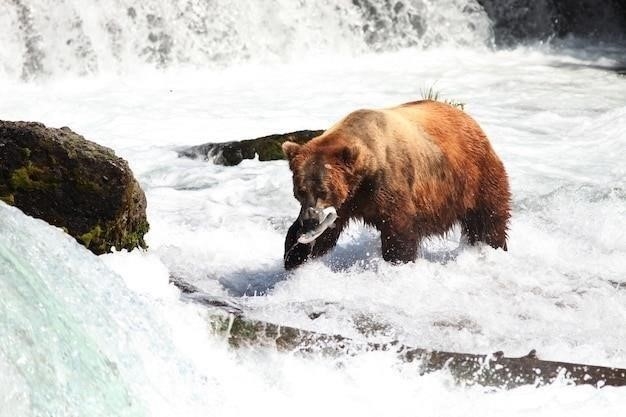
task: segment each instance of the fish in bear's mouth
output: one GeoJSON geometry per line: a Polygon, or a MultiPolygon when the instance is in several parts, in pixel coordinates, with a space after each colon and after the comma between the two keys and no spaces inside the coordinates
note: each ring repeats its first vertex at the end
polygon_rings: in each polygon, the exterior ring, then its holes
{"type": "Polygon", "coordinates": [[[303,234],[298,238],[298,242],[303,244],[307,244],[311,243],[327,230],[326,229],[334,227],[334,223],[338,217],[335,207],[330,206],[321,210],[317,210],[318,219],[319,223],[317,227],[303,234]]]}

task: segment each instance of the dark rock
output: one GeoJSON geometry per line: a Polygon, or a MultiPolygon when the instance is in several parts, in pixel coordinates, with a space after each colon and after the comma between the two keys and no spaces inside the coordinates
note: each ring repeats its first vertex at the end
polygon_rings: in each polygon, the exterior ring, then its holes
{"type": "Polygon", "coordinates": [[[276,134],[253,139],[220,143],[208,143],[186,148],[179,151],[179,156],[209,160],[220,165],[232,166],[237,165],[244,159],[253,159],[257,154],[260,161],[280,160],[284,158],[281,146],[284,141],[291,141],[302,144],[317,136],[321,135],[325,131],[321,130],[302,130],[283,134],[276,134]]]}
{"type": "Polygon", "coordinates": [[[146,247],[143,237],[149,227],[146,217],[146,201],[145,196],[126,161],[116,156],[112,150],[89,141],[65,127],[60,129],[48,128],[41,123],[0,121],[0,199],[19,208],[28,215],[42,219],[51,224],[62,228],[97,255],[108,252],[113,248],[131,250],[137,247],[146,247]]]}
{"type": "Polygon", "coordinates": [[[555,34],[555,10],[552,0],[505,0],[503,3],[495,0],[477,0],[483,7],[493,23],[494,34],[496,44],[501,45],[514,45],[520,41],[529,40],[538,40],[547,39],[555,34]]]}
{"type": "Polygon", "coordinates": [[[557,18],[555,25],[558,36],[565,36],[571,34],[579,36],[588,37],[611,41],[612,40],[618,40],[622,41],[626,40],[626,2],[623,0],[552,0],[557,13],[557,18]]]}
{"type": "Polygon", "coordinates": [[[626,41],[626,2],[622,0],[478,0],[492,21],[497,45],[512,45],[526,41],[545,41],[555,37],[565,37],[569,35],[596,40],[619,43],[626,41]]]}

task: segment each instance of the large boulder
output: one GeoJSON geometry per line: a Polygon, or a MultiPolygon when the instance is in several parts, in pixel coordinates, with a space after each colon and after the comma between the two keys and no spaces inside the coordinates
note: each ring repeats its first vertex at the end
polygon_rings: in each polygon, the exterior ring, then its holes
{"type": "Polygon", "coordinates": [[[526,41],[544,41],[556,37],[574,36],[604,42],[622,44],[626,39],[626,2],[622,0],[478,0],[493,23],[493,27],[496,45],[514,45],[526,41]]]}
{"type": "Polygon", "coordinates": [[[137,247],[146,247],[143,237],[149,227],[146,217],[146,198],[126,161],[116,156],[112,150],[87,140],[65,127],[59,129],[49,128],[40,123],[0,121],[0,199],[19,208],[25,213],[62,228],[97,255],[108,252],[113,248],[131,250],[137,247]]]}

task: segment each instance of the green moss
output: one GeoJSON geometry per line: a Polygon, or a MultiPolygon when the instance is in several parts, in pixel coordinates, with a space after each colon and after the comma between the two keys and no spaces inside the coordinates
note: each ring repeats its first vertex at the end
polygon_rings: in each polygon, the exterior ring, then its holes
{"type": "Polygon", "coordinates": [[[244,320],[238,317],[234,318],[230,332],[231,336],[234,337],[245,340],[255,340],[257,336],[259,329],[255,326],[255,322],[251,321],[244,320]]]}
{"type": "Polygon", "coordinates": [[[29,189],[34,188],[32,180],[30,178],[28,171],[26,167],[23,167],[16,170],[12,173],[10,182],[12,187],[15,189],[29,189]]]}
{"type": "Polygon", "coordinates": [[[84,176],[79,175],[81,174],[76,174],[75,179],[75,183],[78,190],[83,191],[94,193],[98,193],[102,192],[102,186],[96,182],[88,179],[84,176]]]}
{"type": "Polygon", "coordinates": [[[281,145],[281,142],[276,140],[272,140],[259,144],[256,151],[259,156],[259,161],[264,161],[277,160],[284,159],[284,156],[281,145]]]}
{"type": "Polygon", "coordinates": [[[9,194],[5,195],[0,195],[0,200],[1,200],[10,205],[14,205],[15,203],[13,194],[9,194]]]}
{"type": "Polygon", "coordinates": [[[80,236],[80,240],[84,243],[85,247],[90,248],[90,247],[93,241],[94,244],[96,242],[94,241],[99,239],[102,233],[102,229],[101,229],[100,225],[97,225],[94,227],[88,232],[80,236]]]}
{"type": "Polygon", "coordinates": [[[230,322],[228,317],[225,317],[221,315],[215,315],[210,317],[211,321],[210,319],[211,326],[214,332],[220,334],[224,334],[228,331],[229,325],[230,322]]]}
{"type": "Polygon", "coordinates": [[[146,220],[142,222],[131,231],[127,231],[114,221],[110,221],[103,224],[98,224],[88,232],[82,235],[78,238],[88,249],[97,254],[101,254],[109,252],[113,246],[118,250],[125,249],[132,250],[138,247],[145,249],[147,248],[144,238],[145,232],[146,234],[150,226],[146,220]]]}
{"type": "Polygon", "coordinates": [[[230,345],[234,347],[238,347],[249,343],[263,337],[263,327],[260,323],[253,320],[249,320],[239,317],[231,317],[219,315],[211,316],[211,325],[215,333],[228,337],[230,345]]]}
{"type": "Polygon", "coordinates": [[[53,177],[45,170],[29,162],[26,166],[14,170],[11,176],[10,181],[11,187],[15,190],[23,190],[27,191],[38,190],[46,190],[55,188],[58,184],[53,177]]]}
{"type": "Polygon", "coordinates": [[[137,226],[133,232],[128,232],[123,235],[121,239],[121,247],[120,249],[124,248],[130,250],[140,247],[146,250],[147,246],[144,239],[144,235],[148,232],[149,228],[149,224],[147,221],[143,221],[137,226]]]}
{"type": "Polygon", "coordinates": [[[31,151],[29,148],[21,148],[20,151],[21,154],[23,159],[26,160],[30,159],[31,151]]]}

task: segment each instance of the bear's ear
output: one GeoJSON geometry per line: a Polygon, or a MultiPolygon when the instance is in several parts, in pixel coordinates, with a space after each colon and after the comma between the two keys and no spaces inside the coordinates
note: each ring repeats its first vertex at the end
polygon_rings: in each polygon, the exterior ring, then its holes
{"type": "Polygon", "coordinates": [[[294,142],[288,141],[286,141],[282,143],[282,148],[283,152],[288,160],[291,161],[293,158],[298,152],[300,148],[300,145],[294,142]]]}
{"type": "Polygon", "coordinates": [[[359,152],[356,146],[351,145],[347,145],[347,146],[341,148],[341,149],[339,154],[341,161],[347,165],[351,165],[356,161],[359,152]]]}

